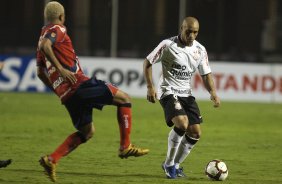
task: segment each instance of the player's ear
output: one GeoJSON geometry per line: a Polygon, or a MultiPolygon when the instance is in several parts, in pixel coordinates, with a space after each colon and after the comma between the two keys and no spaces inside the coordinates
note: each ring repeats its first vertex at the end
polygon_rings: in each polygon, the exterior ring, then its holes
{"type": "Polygon", "coordinates": [[[60,21],[64,21],[64,14],[60,14],[62,15],[59,15],[59,19],[60,21]]]}
{"type": "Polygon", "coordinates": [[[181,33],[183,29],[183,25],[181,25],[180,30],[181,33]]]}

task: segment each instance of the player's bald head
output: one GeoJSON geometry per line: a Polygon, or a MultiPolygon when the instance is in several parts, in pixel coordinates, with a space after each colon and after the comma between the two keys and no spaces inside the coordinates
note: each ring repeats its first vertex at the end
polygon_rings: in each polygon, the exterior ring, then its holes
{"type": "Polygon", "coordinates": [[[199,28],[199,23],[197,19],[193,17],[185,17],[181,26],[181,31],[180,35],[181,41],[185,44],[183,45],[192,46],[193,44],[193,42],[196,38],[198,34],[199,28]]]}
{"type": "Polygon", "coordinates": [[[64,8],[59,2],[53,1],[48,3],[47,3],[44,10],[44,16],[46,20],[51,22],[57,19],[62,15],[64,15],[64,8]]]}
{"type": "Polygon", "coordinates": [[[198,20],[194,17],[188,17],[184,18],[184,19],[182,23],[182,27],[195,27],[199,29],[199,24],[198,20]]]}

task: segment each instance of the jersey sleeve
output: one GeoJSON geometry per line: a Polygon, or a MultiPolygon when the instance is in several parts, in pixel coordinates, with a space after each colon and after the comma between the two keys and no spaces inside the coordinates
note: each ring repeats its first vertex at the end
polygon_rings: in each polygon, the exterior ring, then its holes
{"type": "Polygon", "coordinates": [[[163,52],[167,46],[167,44],[165,40],[163,40],[163,41],[159,43],[159,44],[146,58],[151,64],[155,64],[155,63],[159,62],[163,54],[163,52]]]}
{"type": "Polygon", "coordinates": [[[65,30],[64,32],[57,26],[55,27],[53,27],[48,30],[44,36],[44,38],[45,38],[49,39],[52,43],[53,44],[57,42],[60,42],[62,39],[63,41],[63,39],[65,35],[65,30]]]}
{"type": "Polygon", "coordinates": [[[52,29],[48,30],[44,36],[44,38],[45,38],[49,39],[52,43],[53,45],[56,41],[57,37],[57,33],[56,29],[52,29]]]}
{"type": "Polygon", "coordinates": [[[198,67],[198,68],[200,75],[205,75],[209,73],[211,73],[211,69],[209,64],[208,55],[206,51],[206,49],[203,49],[200,63],[198,67]]]}

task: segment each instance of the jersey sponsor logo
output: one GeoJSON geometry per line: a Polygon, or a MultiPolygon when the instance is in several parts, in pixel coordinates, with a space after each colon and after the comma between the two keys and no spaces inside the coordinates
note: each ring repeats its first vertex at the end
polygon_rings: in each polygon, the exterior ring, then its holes
{"type": "Polygon", "coordinates": [[[53,85],[53,89],[56,89],[60,84],[64,82],[64,81],[63,77],[59,77],[58,79],[54,81],[52,87],[53,85]]]}
{"type": "Polygon", "coordinates": [[[185,70],[187,67],[185,65],[173,64],[172,63],[172,67],[178,69],[185,70]]]}
{"type": "Polygon", "coordinates": [[[172,70],[171,68],[170,72],[175,79],[184,80],[190,80],[194,72],[185,71],[187,67],[185,65],[173,64],[172,65],[172,70]]]}
{"type": "Polygon", "coordinates": [[[186,94],[191,95],[192,92],[191,89],[178,89],[171,87],[171,90],[173,94],[186,94]]]}

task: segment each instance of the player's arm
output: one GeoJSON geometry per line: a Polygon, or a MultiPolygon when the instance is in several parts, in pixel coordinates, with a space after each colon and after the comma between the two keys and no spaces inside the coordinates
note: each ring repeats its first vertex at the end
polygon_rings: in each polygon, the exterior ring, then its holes
{"type": "Polygon", "coordinates": [[[212,73],[207,73],[209,74],[203,75],[201,76],[206,89],[207,89],[207,90],[210,94],[210,98],[213,102],[214,103],[214,107],[219,107],[220,105],[220,100],[216,93],[216,91],[214,83],[212,76],[212,73]]]}
{"type": "Polygon", "coordinates": [[[77,80],[74,74],[70,71],[64,68],[60,63],[56,57],[54,53],[52,48],[52,44],[51,40],[47,38],[43,38],[40,43],[39,48],[45,55],[49,61],[53,64],[60,73],[64,79],[65,79],[69,80],[72,84],[76,83],[76,79],[77,80]]]}
{"type": "Polygon", "coordinates": [[[146,58],[143,64],[143,71],[146,83],[147,83],[147,100],[150,102],[155,103],[156,101],[156,94],[155,89],[153,84],[152,73],[152,65],[146,58]]]}
{"type": "Polygon", "coordinates": [[[48,87],[52,90],[54,91],[53,86],[52,88],[52,84],[48,76],[46,69],[40,66],[37,66],[37,75],[42,82],[48,87]]]}

